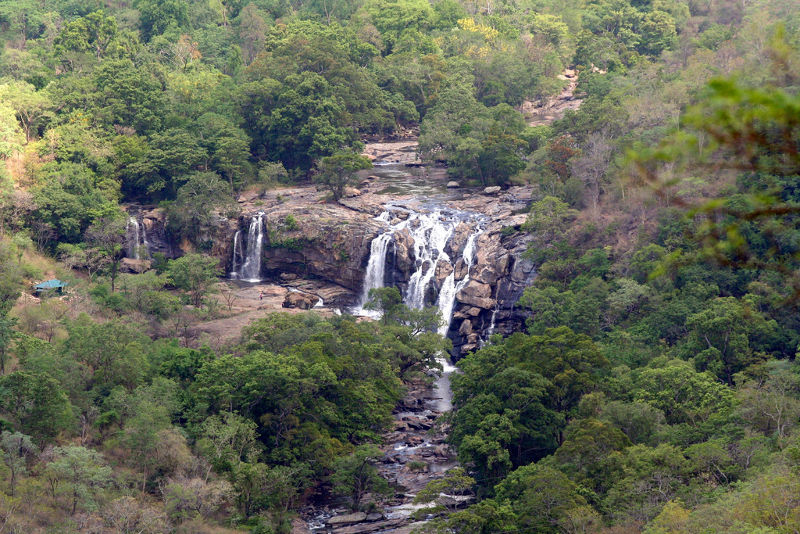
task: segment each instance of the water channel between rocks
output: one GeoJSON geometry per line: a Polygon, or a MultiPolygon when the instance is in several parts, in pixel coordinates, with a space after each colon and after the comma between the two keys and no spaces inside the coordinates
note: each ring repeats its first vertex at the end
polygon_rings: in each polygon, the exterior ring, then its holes
{"type": "MultiPolygon", "coordinates": [[[[277,199],[258,199],[230,235],[229,276],[239,284],[260,283],[265,273],[281,278],[280,284],[289,291],[285,302],[296,296],[318,306],[341,306],[351,314],[378,318],[373,310],[364,309],[371,289],[397,286],[407,307],[418,309],[433,305],[443,319],[437,331],[455,342],[454,352],[462,355],[483,345],[498,324],[507,333],[517,297],[533,272],[520,256],[527,246],[523,239],[504,240],[503,228],[524,223],[523,211],[531,193],[523,188],[510,188],[504,193],[448,187],[447,170],[398,161],[383,163],[378,159],[374,167],[360,174],[362,191],[334,206],[319,207],[319,197],[299,189],[286,205],[277,199]],[[300,226],[284,236],[302,240],[308,235],[338,235],[336,243],[308,240],[305,249],[278,253],[267,243],[289,214],[301,213],[300,226]],[[324,304],[316,286],[296,286],[310,264],[312,276],[342,284],[349,300],[337,302],[334,293],[324,304]],[[338,245],[353,254],[338,262],[327,261],[338,245]],[[335,225],[340,216],[348,223],[335,225]]],[[[397,491],[378,513],[350,515],[343,501],[322,496],[322,501],[302,511],[307,527],[297,530],[346,534],[390,532],[407,534],[415,523],[411,515],[421,507],[413,504],[414,496],[430,482],[456,465],[455,455],[445,442],[448,430],[439,417],[452,408],[450,377],[457,369],[444,353],[438,358],[443,370],[430,380],[410,383],[406,397],[395,407],[393,428],[384,435],[379,471],[397,491]]]]}
{"type": "MultiPolygon", "coordinates": [[[[392,194],[414,197],[414,208],[401,201],[389,203],[375,220],[385,225],[385,230],[372,240],[359,303],[351,311],[354,315],[378,316],[374,311],[364,309],[370,290],[393,285],[400,288],[406,305],[415,309],[436,305],[442,320],[438,332],[446,337],[450,327],[456,295],[470,281],[470,272],[475,260],[478,237],[484,232],[486,221],[484,215],[448,208],[446,201],[457,194],[442,187],[439,182],[420,179],[425,169],[385,165],[370,170],[392,194]],[[410,246],[413,250],[414,264],[408,279],[397,279],[392,270],[391,260],[398,246],[410,246]]],[[[309,525],[313,531],[352,534],[363,532],[407,532],[411,530],[410,516],[423,506],[413,504],[413,497],[428,483],[456,465],[454,454],[445,442],[446,428],[437,424],[437,419],[452,408],[450,377],[457,368],[450,363],[448,354],[437,358],[443,369],[432,385],[412,384],[394,413],[394,429],[384,436],[384,457],[378,469],[397,489],[395,497],[381,513],[372,515],[373,522],[346,522],[346,510],[338,510],[332,519],[321,513],[309,525]]]]}

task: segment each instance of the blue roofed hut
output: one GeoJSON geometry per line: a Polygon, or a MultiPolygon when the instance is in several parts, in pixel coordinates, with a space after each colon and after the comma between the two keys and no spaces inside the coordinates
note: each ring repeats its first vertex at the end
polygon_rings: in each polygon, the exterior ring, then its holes
{"type": "Polygon", "coordinates": [[[57,279],[53,279],[34,285],[34,293],[38,295],[47,294],[54,292],[58,294],[62,294],[68,283],[57,279]]]}

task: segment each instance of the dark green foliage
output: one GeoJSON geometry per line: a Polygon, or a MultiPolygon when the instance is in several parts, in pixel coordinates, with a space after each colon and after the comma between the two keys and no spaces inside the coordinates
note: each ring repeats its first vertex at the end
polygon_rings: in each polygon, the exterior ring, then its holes
{"type": "Polygon", "coordinates": [[[318,169],[318,173],[315,177],[315,181],[331,192],[334,201],[337,201],[344,196],[346,187],[355,185],[357,177],[355,173],[360,170],[368,169],[372,167],[371,162],[365,157],[352,153],[344,152],[346,153],[338,153],[322,158],[318,169]]]}
{"type": "Polygon", "coordinates": [[[212,285],[219,272],[218,260],[214,258],[200,254],[187,254],[175,260],[171,260],[168,264],[166,273],[169,281],[172,285],[181,290],[188,296],[194,306],[201,306],[205,295],[216,290],[212,285]]]}
{"type": "Polygon", "coordinates": [[[16,422],[20,430],[34,437],[38,442],[43,443],[54,438],[60,432],[71,428],[74,422],[72,407],[58,381],[44,373],[31,373],[24,371],[16,371],[0,378],[0,406],[5,416],[16,422]]]}
{"type": "MultiPolygon", "coordinates": [[[[231,345],[214,332],[221,310],[207,294],[218,287],[218,259],[191,253],[172,261],[155,252],[152,273],[119,274],[126,218],[120,204],[160,204],[169,215],[168,239],[185,250],[211,250],[216,216],[234,216],[238,196],[317,178],[338,199],[359,167],[362,141],[420,131],[420,154],[471,185],[531,186],[502,193],[520,205],[498,221],[505,247],[530,239],[530,252],[510,267],[532,260],[536,280],[515,306],[497,311],[525,329],[465,355],[453,380],[455,410],[445,423],[462,465],[417,494],[441,512],[421,530],[445,534],[592,532],[798,532],[800,373],[794,360],[800,338],[798,263],[798,15],[796,1],[596,0],[474,3],[450,0],[248,0],[99,2],[95,0],[0,0],[0,375],[0,452],[5,466],[0,511],[7,531],[101,530],[203,532],[220,528],[289,533],[295,510],[334,490],[360,509],[379,499],[386,485],[374,468],[382,453],[374,446],[389,425],[405,380],[426,380],[450,342],[439,337],[436,310],[409,310],[394,287],[373,291],[370,306],[383,313],[380,322],[281,314],[261,318],[231,345]],[[66,296],[35,301],[18,298],[27,285],[46,277],[71,280],[66,296]],[[550,113],[553,104],[574,108],[546,126],[528,127],[521,111],[550,113]],[[479,500],[463,508],[439,494],[473,491],[479,500]],[[574,81],[566,68],[578,71],[575,92],[550,100],[574,81]],[[61,266],[36,256],[37,250],[56,254],[61,266]]],[[[296,250],[305,221],[297,215],[270,232],[269,247],[296,250]]]]}
{"type": "Polygon", "coordinates": [[[334,462],[333,469],[334,473],[331,478],[335,492],[350,498],[351,509],[355,511],[360,509],[362,500],[365,494],[369,493],[376,498],[391,492],[388,485],[387,481],[380,476],[374,464],[382,457],[382,451],[375,445],[363,445],[356,448],[354,452],[347,456],[341,457],[334,462]]]}

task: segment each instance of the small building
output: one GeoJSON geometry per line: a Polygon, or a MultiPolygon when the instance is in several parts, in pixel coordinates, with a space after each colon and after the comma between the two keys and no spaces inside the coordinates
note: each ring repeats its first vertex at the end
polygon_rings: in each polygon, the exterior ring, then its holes
{"type": "Polygon", "coordinates": [[[39,296],[43,294],[48,294],[53,293],[62,294],[68,283],[57,279],[53,279],[34,285],[34,293],[39,296]]]}

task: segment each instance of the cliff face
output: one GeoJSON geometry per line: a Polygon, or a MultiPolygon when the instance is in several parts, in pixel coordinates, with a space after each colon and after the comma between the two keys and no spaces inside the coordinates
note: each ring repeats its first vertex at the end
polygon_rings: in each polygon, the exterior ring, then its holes
{"type": "MultiPolygon", "coordinates": [[[[469,271],[469,280],[457,294],[448,336],[454,343],[454,356],[459,356],[477,348],[493,333],[508,334],[523,327],[525,316],[515,305],[525,287],[532,281],[535,274],[532,263],[523,257],[529,242],[528,235],[515,232],[504,232],[502,228],[517,227],[525,221],[525,215],[509,216],[490,222],[486,230],[477,239],[474,263],[469,271]]],[[[454,265],[441,261],[435,266],[435,272],[426,300],[431,303],[435,301],[446,277],[454,271],[456,284],[464,279],[468,270],[461,256],[466,241],[472,229],[466,225],[458,225],[445,249],[450,258],[459,258],[454,265]]],[[[387,257],[389,279],[387,283],[405,289],[415,268],[414,241],[409,232],[403,229],[395,234],[393,245],[387,257]]]]}
{"type": "MultiPolygon", "coordinates": [[[[342,307],[356,304],[361,293],[372,240],[387,229],[388,223],[374,220],[388,202],[400,202],[411,211],[426,212],[426,201],[414,198],[383,195],[375,192],[381,186],[374,181],[362,183],[362,190],[340,203],[325,202],[323,194],[310,187],[271,191],[262,196],[252,195],[240,198],[241,215],[236,219],[222,219],[205,240],[214,243],[210,253],[219,258],[226,272],[231,272],[235,232],[240,231],[240,239],[245,239],[254,216],[263,212],[263,242],[261,254],[261,278],[277,281],[293,280],[297,277],[325,282],[343,288],[328,305],[342,307]]],[[[525,220],[524,209],[530,199],[530,189],[512,188],[502,194],[474,192],[446,200],[436,205],[475,214],[481,218],[483,230],[476,241],[473,265],[469,269],[461,255],[476,224],[463,222],[456,225],[444,248],[452,263],[443,260],[432,266],[434,274],[425,295],[426,304],[434,304],[446,278],[453,272],[456,284],[469,275],[469,280],[456,295],[448,336],[453,340],[457,357],[477,348],[493,333],[508,334],[523,327],[525,316],[515,305],[523,290],[534,278],[533,265],[523,257],[529,240],[526,234],[515,231],[525,220]]],[[[395,233],[387,251],[385,283],[405,290],[412,275],[418,267],[413,233],[406,228],[395,233]]],[[[142,211],[139,215],[148,235],[151,253],[162,252],[169,257],[176,257],[189,250],[188,244],[170,242],[163,216],[158,210],[142,211]]]]}
{"type": "Polygon", "coordinates": [[[305,277],[320,278],[349,289],[356,295],[360,291],[372,241],[383,227],[367,213],[357,212],[337,205],[329,204],[298,208],[293,206],[279,207],[266,212],[266,232],[262,261],[262,272],[272,278],[286,272],[305,277]]]}
{"type": "MultiPolygon", "coordinates": [[[[533,264],[522,255],[527,250],[529,238],[524,234],[515,234],[507,237],[498,229],[486,233],[479,239],[476,262],[471,274],[471,280],[456,297],[458,303],[454,310],[454,314],[449,335],[458,349],[458,355],[473,350],[495,333],[507,335],[523,327],[526,315],[523,311],[515,306],[525,287],[530,284],[535,276],[533,264]]],[[[520,225],[524,220],[516,222],[520,225]]]]}

